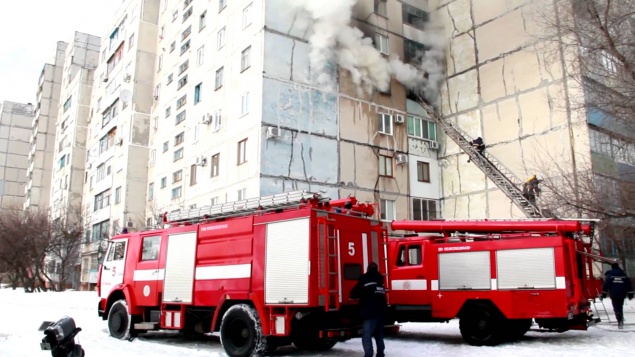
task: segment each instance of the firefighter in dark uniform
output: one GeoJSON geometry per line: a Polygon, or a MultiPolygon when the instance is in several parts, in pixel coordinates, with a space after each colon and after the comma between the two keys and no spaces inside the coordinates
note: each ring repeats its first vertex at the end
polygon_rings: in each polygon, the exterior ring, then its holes
{"type": "Polygon", "coordinates": [[[387,301],[384,288],[382,275],[378,272],[378,265],[374,262],[370,262],[367,268],[367,272],[360,277],[356,285],[352,290],[350,295],[352,299],[359,299],[360,316],[363,321],[363,328],[362,343],[364,351],[364,357],[373,357],[373,349],[372,338],[374,337],[377,347],[377,357],[383,357],[385,348],[383,337],[385,321],[387,309],[387,301]]]}
{"type": "Polygon", "coordinates": [[[601,299],[607,298],[607,294],[610,295],[612,304],[616,318],[618,322],[618,328],[622,329],[624,323],[623,306],[626,296],[630,300],[634,298],[634,293],[631,281],[617,263],[612,263],[612,269],[605,274],[605,281],[603,285],[603,291],[601,299]]]}

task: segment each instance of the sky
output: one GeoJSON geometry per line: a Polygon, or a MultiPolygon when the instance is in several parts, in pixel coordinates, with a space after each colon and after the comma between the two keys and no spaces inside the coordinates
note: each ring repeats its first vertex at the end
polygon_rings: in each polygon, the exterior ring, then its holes
{"type": "Polygon", "coordinates": [[[6,100],[21,103],[36,102],[37,87],[38,79],[44,64],[51,61],[55,53],[57,41],[71,42],[75,31],[82,32],[103,37],[118,7],[123,2],[119,0],[0,0],[0,101],[6,100]]]}

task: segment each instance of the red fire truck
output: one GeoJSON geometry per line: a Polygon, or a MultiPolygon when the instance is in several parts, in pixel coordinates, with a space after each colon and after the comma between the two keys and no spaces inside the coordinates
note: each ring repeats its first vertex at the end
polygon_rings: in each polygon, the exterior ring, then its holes
{"type": "MultiPolygon", "coordinates": [[[[251,356],[291,343],[300,349],[327,350],[339,340],[346,340],[358,334],[357,301],[349,299],[349,293],[370,261],[386,263],[386,230],[380,222],[370,218],[374,212],[373,206],[358,202],[354,197],[340,200],[329,200],[316,194],[299,191],[218,205],[163,216],[167,228],[118,235],[112,238],[100,270],[98,285],[99,296],[98,313],[108,324],[109,333],[115,338],[127,339],[141,332],[159,329],[198,333],[219,332],[222,345],[229,356],[251,356]]],[[[382,273],[387,275],[386,264],[380,264],[382,273]]]]}
{"type": "Polygon", "coordinates": [[[589,300],[596,297],[601,288],[601,280],[593,276],[593,261],[602,258],[592,252],[594,221],[552,220],[491,221],[393,221],[391,225],[394,231],[410,231],[416,234],[390,239],[389,248],[390,300],[393,315],[391,321],[404,322],[445,322],[458,317],[460,332],[467,343],[474,345],[494,345],[500,342],[521,337],[531,328],[534,319],[540,328],[554,331],[583,330],[600,320],[592,317],[589,300]]]}

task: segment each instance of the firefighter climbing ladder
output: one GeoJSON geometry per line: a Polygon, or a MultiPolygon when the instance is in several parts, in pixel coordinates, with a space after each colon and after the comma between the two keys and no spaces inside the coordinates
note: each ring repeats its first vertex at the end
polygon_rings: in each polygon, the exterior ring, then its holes
{"type": "Polygon", "coordinates": [[[285,193],[226,203],[209,206],[178,212],[173,212],[167,215],[167,223],[197,223],[204,220],[232,217],[250,214],[260,211],[265,211],[288,208],[300,205],[310,199],[317,198],[328,202],[328,198],[323,197],[319,194],[302,190],[285,193]]]}
{"type": "Polygon", "coordinates": [[[542,211],[533,203],[524,197],[521,190],[522,182],[516,178],[514,174],[491,155],[486,152],[481,155],[471,144],[472,138],[466,133],[441,117],[436,112],[432,107],[419,97],[419,102],[433,120],[439,125],[446,135],[452,139],[470,158],[489,179],[493,181],[502,192],[509,198],[524,212],[527,217],[532,218],[549,217],[550,215],[542,211]]]}

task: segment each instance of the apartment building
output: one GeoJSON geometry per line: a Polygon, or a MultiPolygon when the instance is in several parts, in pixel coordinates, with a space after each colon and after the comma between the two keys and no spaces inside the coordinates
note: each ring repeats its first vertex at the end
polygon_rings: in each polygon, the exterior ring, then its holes
{"type": "Polygon", "coordinates": [[[23,209],[45,210],[49,209],[49,203],[51,192],[51,181],[53,169],[53,161],[55,146],[55,128],[57,119],[65,55],[68,44],[59,40],[56,44],[55,52],[50,63],[44,65],[38,82],[37,99],[34,117],[32,123],[32,131],[30,141],[31,146],[28,157],[27,182],[25,189],[25,200],[23,204],[23,209]]]}
{"type": "Polygon", "coordinates": [[[32,124],[34,117],[34,107],[31,103],[24,104],[5,101],[0,104],[0,210],[13,209],[21,209],[25,198],[25,189],[27,186],[27,172],[29,164],[27,159],[31,151],[31,142],[32,124]]]}
{"type": "Polygon", "coordinates": [[[90,231],[87,238],[92,243],[86,244],[82,256],[82,271],[89,274],[82,274],[82,287],[91,289],[96,282],[97,260],[105,247],[105,243],[111,235],[120,233],[124,228],[137,229],[143,224],[145,217],[147,180],[149,152],[150,117],[153,101],[153,90],[158,32],[159,0],[127,0],[122,2],[109,27],[102,37],[99,59],[92,90],[91,113],[87,122],[86,161],[83,195],[83,203],[89,210],[90,231]]]}
{"type": "MultiPolygon", "coordinates": [[[[407,99],[407,90],[394,80],[386,93],[360,94],[345,71],[333,72],[333,79],[340,78],[334,91],[322,87],[311,72],[307,31],[294,22],[294,16],[285,0],[251,0],[229,1],[161,0],[159,23],[158,50],[150,142],[149,177],[147,190],[149,226],[160,212],[179,210],[301,189],[320,191],[333,198],[355,195],[361,200],[380,201],[383,220],[408,218],[427,219],[437,216],[437,201],[440,197],[439,165],[436,159],[436,127],[421,117],[423,110],[414,101],[407,99]]],[[[354,25],[362,29],[384,55],[397,54],[404,59],[406,49],[423,47],[417,41],[426,9],[424,1],[410,1],[411,6],[395,0],[377,1],[359,1],[354,10],[354,25]]]]}

